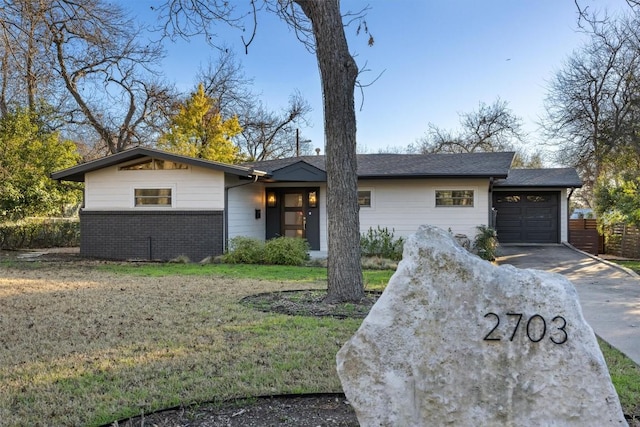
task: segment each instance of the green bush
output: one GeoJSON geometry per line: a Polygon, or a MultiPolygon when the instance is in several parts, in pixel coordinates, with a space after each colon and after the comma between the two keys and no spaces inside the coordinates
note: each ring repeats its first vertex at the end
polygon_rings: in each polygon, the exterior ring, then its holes
{"type": "Polygon", "coordinates": [[[498,245],[497,233],[495,229],[484,225],[476,226],[478,232],[475,237],[474,244],[474,249],[478,256],[479,256],[483,259],[490,261],[494,261],[496,257],[498,245]]]}
{"type": "Polygon", "coordinates": [[[379,225],[376,230],[370,227],[369,230],[361,235],[360,243],[361,247],[361,252],[363,256],[373,256],[385,258],[393,260],[400,260],[402,257],[404,242],[404,238],[394,238],[394,228],[390,231],[387,227],[381,228],[379,225]]]}
{"type": "Polygon", "coordinates": [[[232,263],[259,264],[264,261],[264,242],[260,239],[239,236],[231,239],[229,242],[228,252],[222,257],[222,261],[226,263],[232,263]]]}
{"type": "Polygon", "coordinates": [[[236,237],[230,240],[227,253],[221,257],[221,261],[225,263],[293,265],[303,265],[308,258],[308,243],[303,239],[287,237],[280,237],[267,241],[266,243],[259,239],[246,237],[236,237]]]}
{"type": "Polygon", "coordinates": [[[69,247],[78,246],[80,241],[80,225],[78,219],[55,219],[47,218],[45,219],[29,219],[16,222],[0,224],[0,249],[24,249],[58,247],[69,247]]]}
{"type": "Polygon", "coordinates": [[[264,250],[264,262],[268,264],[285,265],[303,265],[308,258],[309,245],[305,239],[286,237],[279,237],[267,241],[264,250]]]}

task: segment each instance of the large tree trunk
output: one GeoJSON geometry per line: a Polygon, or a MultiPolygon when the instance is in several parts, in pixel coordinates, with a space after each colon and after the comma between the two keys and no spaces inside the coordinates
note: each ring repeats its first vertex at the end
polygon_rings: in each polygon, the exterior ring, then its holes
{"type": "Polygon", "coordinates": [[[339,0],[295,0],[312,24],[316,45],[316,52],[321,76],[324,104],[325,145],[327,178],[328,240],[328,302],[359,301],[364,295],[364,290],[360,260],[359,209],[357,195],[356,122],[354,102],[354,91],[358,70],[355,61],[349,52],[339,7],[339,0]]]}

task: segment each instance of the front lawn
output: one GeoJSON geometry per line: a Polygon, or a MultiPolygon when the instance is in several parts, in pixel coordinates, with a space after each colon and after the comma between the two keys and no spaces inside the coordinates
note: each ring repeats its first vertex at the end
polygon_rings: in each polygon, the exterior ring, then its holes
{"type": "MultiPolygon", "coordinates": [[[[323,268],[205,265],[89,263],[0,263],[0,425],[98,425],[168,407],[236,397],[294,393],[341,392],[341,387],[335,369],[335,353],[359,326],[361,319],[299,316],[262,312],[240,302],[246,296],[264,292],[326,288],[326,272],[323,268]]],[[[637,366],[619,363],[622,378],[617,385],[620,394],[627,411],[637,407],[638,394],[626,393],[640,382],[637,366]]],[[[387,271],[365,271],[367,289],[381,289],[393,272],[387,271]]]]}

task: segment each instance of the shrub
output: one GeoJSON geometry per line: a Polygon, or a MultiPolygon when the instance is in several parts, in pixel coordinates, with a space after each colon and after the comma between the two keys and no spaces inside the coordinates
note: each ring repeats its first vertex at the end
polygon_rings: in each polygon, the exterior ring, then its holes
{"type": "Polygon", "coordinates": [[[264,262],[268,264],[287,265],[303,265],[308,258],[308,254],[309,246],[306,240],[298,238],[284,237],[279,237],[267,241],[264,248],[264,262]]]}
{"type": "Polygon", "coordinates": [[[57,247],[71,247],[79,245],[80,237],[80,225],[77,219],[71,220],[67,219],[38,218],[25,220],[12,223],[6,223],[0,224],[0,249],[24,249],[57,247]]]}
{"type": "Polygon", "coordinates": [[[264,264],[291,265],[303,265],[308,258],[308,243],[303,239],[287,237],[280,237],[264,242],[258,239],[246,237],[236,237],[230,240],[227,253],[221,257],[221,261],[225,263],[264,264]]]}
{"type": "Polygon", "coordinates": [[[226,263],[235,263],[258,264],[263,263],[264,251],[264,242],[258,239],[240,236],[231,239],[229,242],[228,252],[222,257],[222,261],[226,263]]]}
{"type": "Polygon", "coordinates": [[[484,225],[476,226],[478,232],[475,237],[474,244],[474,249],[478,256],[485,260],[492,261],[496,258],[498,244],[497,233],[495,229],[484,225]]]}
{"type": "Polygon", "coordinates": [[[361,251],[363,256],[375,256],[395,260],[400,260],[402,257],[404,242],[403,238],[396,239],[394,236],[394,228],[390,231],[387,227],[381,228],[379,225],[376,230],[370,227],[368,231],[362,234],[360,239],[361,251]]]}

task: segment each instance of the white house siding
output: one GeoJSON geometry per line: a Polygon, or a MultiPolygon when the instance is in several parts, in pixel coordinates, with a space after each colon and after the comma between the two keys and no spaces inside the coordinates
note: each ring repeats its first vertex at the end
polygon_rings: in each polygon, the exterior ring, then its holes
{"type": "Polygon", "coordinates": [[[239,179],[239,177],[227,176],[228,198],[227,213],[228,235],[228,239],[240,236],[262,239],[265,239],[265,192],[263,184],[239,179]],[[260,209],[260,218],[256,220],[256,209],[260,209]]]}
{"type": "Polygon", "coordinates": [[[360,180],[359,185],[359,190],[371,190],[371,207],[361,207],[360,212],[360,227],[362,233],[368,232],[369,228],[386,227],[390,230],[394,230],[395,237],[406,237],[415,232],[420,225],[427,224],[438,226],[455,234],[462,233],[473,239],[477,232],[476,226],[489,224],[489,195],[488,191],[489,183],[487,179],[431,180],[398,180],[360,180]],[[474,190],[474,207],[457,206],[453,207],[435,207],[435,190],[474,190]]]}
{"type": "MultiPolygon", "coordinates": [[[[90,172],[85,175],[85,210],[119,210],[134,209],[134,188],[172,188],[172,209],[181,210],[224,210],[224,172],[191,166],[187,169],[167,170],[119,170],[119,166],[114,166],[90,172]]],[[[159,209],[153,207],[145,208],[137,207],[136,210],[149,209],[159,209]]]]}

